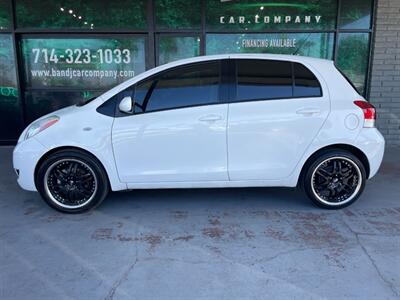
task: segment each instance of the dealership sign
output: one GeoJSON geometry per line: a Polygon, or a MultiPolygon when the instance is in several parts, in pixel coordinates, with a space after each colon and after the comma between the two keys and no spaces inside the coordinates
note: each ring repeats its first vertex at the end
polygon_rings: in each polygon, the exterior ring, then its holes
{"type": "Polygon", "coordinates": [[[252,30],[256,31],[271,30],[312,29],[314,30],[319,29],[323,30],[334,29],[336,22],[337,0],[280,0],[268,1],[246,0],[208,0],[206,10],[206,25],[208,29],[215,30],[252,30]]]}
{"type": "Polygon", "coordinates": [[[272,23],[277,24],[286,23],[292,23],[297,24],[304,23],[309,24],[313,23],[316,24],[320,23],[322,16],[318,15],[312,16],[295,16],[287,15],[283,16],[277,15],[270,16],[270,15],[261,16],[257,14],[252,17],[248,18],[244,16],[220,16],[219,21],[220,19],[220,24],[233,24],[237,23],[242,24],[249,24],[254,23],[256,24],[261,23],[268,24],[272,23]]]}

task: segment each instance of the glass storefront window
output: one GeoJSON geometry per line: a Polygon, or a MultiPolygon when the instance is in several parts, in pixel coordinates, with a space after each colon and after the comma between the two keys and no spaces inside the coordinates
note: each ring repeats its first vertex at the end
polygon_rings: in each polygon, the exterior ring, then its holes
{"type": "Polygon", "coordinates": [[[18,97],[17,83],[14,54],[12,44],[12,40],[11,35],[5,34],[0,34],[0,109],[1,113],[0,118],[0,140],[12,140],[17,138],[21,128],[22,122],[21,113],[21,109],[18,97]]]}
{"type": "Polygon", "coordinates": [[[285,29],[334,29],[336,21],[337,0],[294,0],[290,1],[284,0],[277,0],[268,2],[256,0],[243,0],[239,1],[225,0],[206,0],[206,26],[208,30],[221,30],[225,31],[234,30],[263,30],[272,29],[276,30],[285,29]]]}
{"type": "Polygon", "coordinates": [[[208,34],[206,38],[206,52],[209,56],[210,54],[233,53],[263,53],[286,54],[292,54],[315,57],[319,58],[332,59],[334,42],[333,33],[275,33],[273,34],[208,34]]]}
{"type": "Polygon", "coordinates": [[[26,112],[26,116],[28,123],[33,121],[41,116],[70,105],[72,105],[91,98],[99,96],[103,92],[97,91],[55,91],[35,90],[25,91],[26,112]]]}
{"type": "Polygon", "coordinates": [[[365,94],[366,88],[373,6],[376,0],[275,0],[271,1],[247,0],[122,0],[107,1],[87,0],[0,0],[0,140],[16,139],[23,125],[22,116],[30,121],[46,113],[76,102],[94,93],[100,93],[144,71],[149,67],[203,54],[244,53],[269,53],[299,55],[336,60],[336,65],[350,78],[361,93],[365,94]],[[20,54],[19,70],[15,69],[14,49],[20,54]],[[26,98],[21,105],[19,101],[22,97],[26,98]],[[14,36],[18,43],[14,45],[14,36]],[[21,77],[17,81],[16,73],[21,77]]]}
{"type": "Polygon", "coordinates": [[[337,66],[341,69],[353,83],[359,92],[359,93],[364,94],[365,92],[365,87],[366,75],[368,66],[369,44],[369,33],[340,33],[339,36],[338,53],[338,57],[336,62],[337,66]]]}
{"type": "Polygon", "coordinates": [[[24,81],[26,87],[34,88],[53,87],[95,89],[107,89],[132,77],[144,71],[146,66],[145,63],[145,38],[136,36],[116,38],[95,38],[90,36],[78,38],[69,38],[60,36],[57,38],[23,38],[21,42],[24,71],[25,76],[24,81]]]}
{"type": "Polygon", "coordinates": [[[201,25],[201,1],[197,0],[155,0],[155,11],[156,29],[199,29],[201,25]]]}
{"type": "Polygon", "coordinates": [[[348,0],[344,1],[342,0],[341,5],[340,17],[339,24],[340,29],[369,29],[371,24],[372,0],[348,0]]]}
{"type": "Polygon", "coordinates": [[[173,61],[185,58],[194,57],[200,55],[200,37],[190,36],[192,37],[180,36],[159,36],[158,64],[161,65],[173,61]]]}
{"type": "Polygon", "coordinates": [[[146,0],[118,0],[108,1],[86,0],[72,0],[68,1],[60,0],[16,0],[16,11],[17,27],[22,28],[41,28],[45,29],[64,28],[77,28],[89,30],[102,28],[113,29],[119,28],[124,29],[146,29],[146,0]]]}
{"type": "Polygon", "coordinates": [[[0,0],[0,30],[7,30],[11,28],[11,5],[10,1],[12,0],[0,0]]]}

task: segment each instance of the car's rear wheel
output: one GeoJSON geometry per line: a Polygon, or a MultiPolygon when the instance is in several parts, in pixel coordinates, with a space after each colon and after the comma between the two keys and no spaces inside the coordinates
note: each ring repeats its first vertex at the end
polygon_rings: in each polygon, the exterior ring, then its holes
{"type": "Polygon", "coordinates": [[[37,188],[44,200],[52,207],[62,212],[75,213],[83,212],[92,209],[101,203],[107,195],[109,190],[109,185],[106,173],[102,165],[92,156],[82,151],[76,150],[62,150],[52,154],[44,160],[37,171],[36,182],[37,188]]]}
{"type": "Polygon", "coordinates": [[[336,209],[345,207],[356,201],[363,191],[366,179],[366,173],[364,165],[356,156],[349,152],[341,150],[329,150],[322,153],[309,164],[305,174],[303,183],[305,191],[312,201],[321,207],[332,209],[336,209]]]}

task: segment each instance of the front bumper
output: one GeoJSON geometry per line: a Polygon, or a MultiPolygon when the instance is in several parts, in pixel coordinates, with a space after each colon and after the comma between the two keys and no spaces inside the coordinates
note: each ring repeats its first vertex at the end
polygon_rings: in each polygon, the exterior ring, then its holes
{"type": "Polygon", "coordinates": [[[49,150],[40,143],[33,137],[29,139],[18,143],[14,149],[13,154],[13,163],[14,169],[18,177],[18,183],[20,187],[26,190],[32,191],[36,191],[35,180],[34,175],[36,166],[41,157],[49,150]]]}
{"type": "Polygon", "coordinates": [[[376,175],[382,162],[384,153],[385,143],[384,137],[382,135],[377,129],[373,128],[363,128],[360,133],[357,139],[356,145],[361,149],[368,158],[370,170],[369,175],[369,179],[376,175]]]}

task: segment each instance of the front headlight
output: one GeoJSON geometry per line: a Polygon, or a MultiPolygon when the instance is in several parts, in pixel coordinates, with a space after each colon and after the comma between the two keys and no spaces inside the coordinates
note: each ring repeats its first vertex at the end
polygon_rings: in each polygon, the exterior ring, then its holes
{"type": "Polygon", "coordinates": [[[57,122],[59,121],[59,117],[54,115],[39,120],[31,124],[27,130],[25,136],[24,135],[24,140],[26,140],[32,137],[49,127],[53,125],[57,122]]]}

